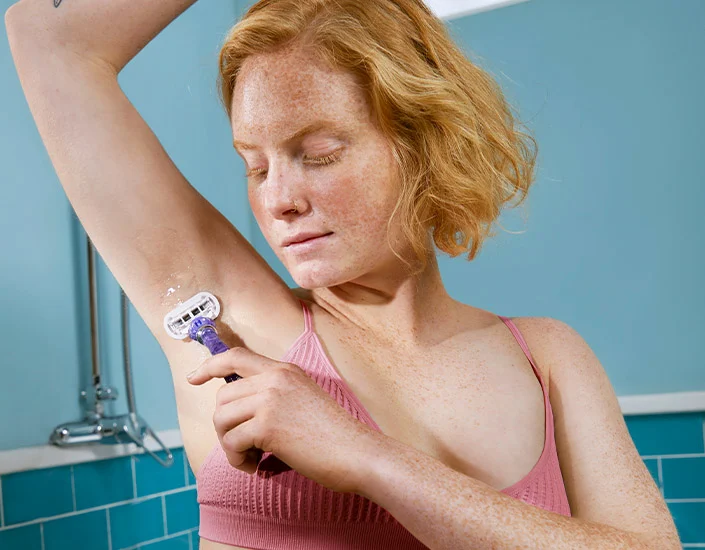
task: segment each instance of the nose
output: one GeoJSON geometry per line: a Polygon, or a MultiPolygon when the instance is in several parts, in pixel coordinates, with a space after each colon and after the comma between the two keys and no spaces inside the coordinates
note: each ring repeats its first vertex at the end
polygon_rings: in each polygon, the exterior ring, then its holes
{"type": "Polygon", "coordinates": [[[294,163],[278,162],[269,164],[264,191],[264,207],[273,218],[287,218],[295,214],[301,214],[305,204],[302,197],[305,185],[302,171],[294,163]],[[296,200],[296,211],[294,205],[294,200],[296,200]]]}

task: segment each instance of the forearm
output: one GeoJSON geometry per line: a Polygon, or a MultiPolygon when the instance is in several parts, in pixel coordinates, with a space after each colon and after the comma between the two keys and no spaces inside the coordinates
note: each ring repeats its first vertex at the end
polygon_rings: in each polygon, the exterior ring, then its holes
{"type": "Polygon", "coordinates": [[[525,503],[498,491],[486,484],[458,472],[429,456],[390,438],[378,442],[371,454],[374,458],[360,484],[359,494],[373,501],[388,511],[417,538],[432,550],[535,548],[540,549],[645,549],[650,548],[635,535],[606,525],[563,516],[525,503]]]}
{"type": "Polygon", "coordinates": [[[195,0],[112,0],[107,1],[85,0],[22,0],[10,7],[6,16],[6,23],[9,35],[12,26],[14,39],[51,48],[65,47],[84,57],[98,59],[110,64],[118,74],[129,61],[170,23],[197,1],[195,0]]]}

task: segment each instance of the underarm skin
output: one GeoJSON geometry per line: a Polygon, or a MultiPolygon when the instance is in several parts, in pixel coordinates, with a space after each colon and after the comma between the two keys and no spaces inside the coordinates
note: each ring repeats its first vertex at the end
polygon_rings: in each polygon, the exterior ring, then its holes
{"type": "Polygon", "coordinates": [[[553,550],[582,548],[612,550],[620,549],[661,550],[681,548],[674,541],[654,540],[653,536],[646,543],[644,537],[603,524],[568,517],[530,505],[500,492],[484,483],[451,469],[441,462],[394,439],[384,436],[376,438],[377,442],[371,452],[370,470],[361,479],[364,486],[358,493],[386,509],[417,538],[432,550],[464,550],[524,548],[553,550]]]}

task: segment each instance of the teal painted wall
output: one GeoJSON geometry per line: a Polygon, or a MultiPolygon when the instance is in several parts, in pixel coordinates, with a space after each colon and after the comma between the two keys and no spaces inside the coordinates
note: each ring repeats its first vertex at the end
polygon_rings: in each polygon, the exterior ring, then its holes
{"type": "MultiPolygon", "coordinates": [[[[523,234],[500,233],[472,263],[440,256],[445,285],[456,299],[506,315],[555,317],[573,325],[596,351],[619,395],[705,390],[705,373],[699,357],[700,313],[705,309],[703,235],[698,215],[705,198],[705,168],[699,163],[705,107],[699,99],[704,82],[705,2],[686,0],[674,4],[652,1],[532,0],[526,3],[451,21],[450,29],[472,58],[493,72],[536,136],[540,147],[538,178],[525,208],[503,214],[503,227],[523,234]]],[[[81,418],[78,390],[89,381],[90,351],[84,234],[77,223],[35,128],[11,60],[3,25],[0,43],[0,93],[5,113],[0,132],[1,234],[5,236],[0,264],[0,330],[4,353],[0,363],[0,418],[13,419],[0,424],[0,450],[44,444],[56,423],[81,418]],[[18,314],[31,320],[22,332],[15,327],[18,314]]],[[[290,285],[294,284],[265,241],[249,214],[241,164],[231,146],[230,128],[218,104],[215,87],[218,46],[245,3],[198,2],[157,37],[120,74],[121,85],[189,181],[231,220],[290,285]]],[[[156,431],[178,427],[168,366],[155,340],[132,308],[130,330],[138,409],[156,431]]],[[[125,412],[118,286],[104,265],[99,263],[101,356],[106,383],[117,387],[121,397],[108,412],[125,412]]],[[[3,12],[15,1],[0,0],[3,12]]]]}

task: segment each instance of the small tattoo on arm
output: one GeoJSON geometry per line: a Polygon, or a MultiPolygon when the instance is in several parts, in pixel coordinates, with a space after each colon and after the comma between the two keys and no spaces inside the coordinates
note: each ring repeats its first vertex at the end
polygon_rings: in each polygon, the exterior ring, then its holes
{"type": "Polygon", "coordinates": [[[62,1],[63,0],[53,0],[54,4],[54,7],[57,8],[59,7],[62,1]]]}

